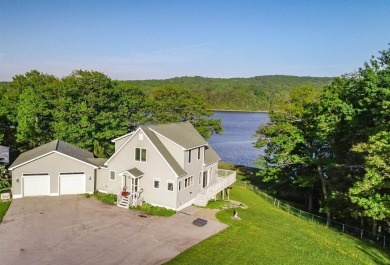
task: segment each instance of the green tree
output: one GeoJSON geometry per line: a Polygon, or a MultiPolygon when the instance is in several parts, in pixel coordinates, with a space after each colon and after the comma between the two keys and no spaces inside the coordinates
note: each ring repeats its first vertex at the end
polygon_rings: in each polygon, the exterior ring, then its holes
{"type": "Polygon", "coordinates": [[[121,86],[102,73],[93,71],[85,71],[79,70],[62,79],[61,85],[57,91],[58,96],[55,101],[56,109],[52,116],[54,116],[53,129],[55,137],[89,150],[93,150],[95,145],[100,147],[96,150],[100,156],[103,149],[106,156],[111,154],[113,150],[110,140],[114,138],[134,130],[143,116],[142,112],[147,98],[140,90],[132,86],[121,86]]]}
{"type": "MultiPolygon", "coordinates": [[[[324,176],[319,163],[322,150],[323,142],[315,138],[317,122],[314,110],[319,99],[319,91],[310,86],[306,86],[291,91],[290,96],[290,100],[280,105],[282,109],[278,112],[270,112],[270,118],[271,122],[260,127],[258,131],[259,138],[256,144],[257,147],[267,147],[264,154],[259,157],[257,164],[261,169],[258,174],[265,181],[270,181],[282,184],[288,183],[305,189],[309,192],[310,202],[311,202],[313,190],[324,176]]],[[[312,211],[312,203],[309,203],[309,211],[312,211]]]]}
{"type": "Polygon", "coordinates": [[[153,90],[151,94],[151,100],[149,103],[149,108],[150,114],[149,119],[154,123],[163,123],[182,122],[187,121],[191,122],[201,135],[206,139],[210,138],[213,133],[221,133],[223,130],[220,119],[213,119],[207,118],[212,115],[212,111],[208,110],[207,104],[202,96],[193,92],[188,89],[169,86],[165,86],[160,88],[153,90]]]}
{"type": "Polygon", "coordinates": [[[58,84],[58,79],[51,75],[44,74],[34,70],[23,75],[19,75],[15,76],[9,86],[6,94],[7,98],[8,116],[9,120],[16,125],[16,141],[20,151],[25,151],[42,144],[52,139],[52,132],[50,128],[51,126],[53,106],[52,104],[54,96],[53,90],[58,84]]]}
{"type": "Polygon", "coordinates": [[[22,147],[21,151],[25,151],[34,148],[47,142],[51,137],[49,120],[45,119],[45,114],[49,115],[50,108],[47,107],[47,102],[43,100],[37,92],[32,88],[30,87],[23,90],[23,91],[20,95],[17,113],[16,120],[18,124],[17,129],[16,140],[22,147]]]}
{"type": "Polygon", "coordinates": [[[390,216],[390,132],[386,131],[382,131],[370,137],[368,143],[361,143],[354,146],[353,150],[362,153],[366,153],[365,160],[365,175],[353,184],[349,191],[350,200],[361,208],[364,216],[372,218],[373,222],[373,232],[376,233],[377,221],[382,221],[388,219],[390,216]]]}

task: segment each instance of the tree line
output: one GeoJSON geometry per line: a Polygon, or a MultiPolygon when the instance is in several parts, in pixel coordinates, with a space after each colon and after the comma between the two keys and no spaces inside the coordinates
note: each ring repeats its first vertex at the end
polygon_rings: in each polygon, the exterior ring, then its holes
{"type": "Polygon", "coordinates": [[[149,91],[157,87],[164,85],[171,85],[188,88],[203,96],[208,104],[212,109],[262,111],[278,110],[280,102],[288,98],[289,91],[303,85],[311,85],[317,88],[320,88],[331,83],[334,78],[328,77],[304,77],[281,75],[271,75],[269,76],[259,76],[247,78],[207,78],[198,76],[192,77],[179,77],[163,80],[143,80],[121,81],[125,83],[135,85],[145,91],[149,91]]]}
{"type": "Polygon", "coordinates": [[[304,86],[291,91],[287,100],[282,103],[278,112],[270,112],[270,123],[262,126],[258,129],[259,140],[255,143],[257,147],[267,147],[264,155],[260,156],[257,164],[261,169],[257,175],[270,185],[270,190],[280,194],[295,192],[306,197],[306,203],[309,211],[318,210],[326,215],[329,221],[334,218],[371,226],[373,233],[388,231],[390,226],[390,67],[390,49],[379,52],[379,57],[374,57],[357,71],[337,78],[330,84],[321,89],[317,89],[312,86],[304,86]]]}
{"type": "Polygon", "coordinates": [[[85,149],[93,151],[96,157],[107,157],[113,153],[112,139],[132,131],[139,125],[150,123],[156,124],[173,122],[190,121],[206,140],[214,133],[219,133],[223,130],[220,120],[208,118],[213,115],[203,97],[188,89],[172,86],[164,86],[158,87],[146,93],[134,85],[125,84],[111,79],[101,72],[78,70],[63,78],[59,78],[33,70],[22,75],[14,76],[12,82],[4,83],[0,87],[0,144],[11,147],[12,159],[16,158],[17,154],[31,149],[55,139],[59,139],[85,149]]]}

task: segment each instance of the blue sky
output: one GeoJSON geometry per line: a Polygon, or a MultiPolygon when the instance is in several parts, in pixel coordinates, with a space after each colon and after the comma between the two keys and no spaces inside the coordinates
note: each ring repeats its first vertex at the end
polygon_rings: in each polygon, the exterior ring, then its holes
{"type": "Polygon", "coordinates": [[[390,1],[384,1],[248,1],[195,0],[189,1],[85,1],[38,1],[0,0],[0,81],[10,81],[15,74],[23,74],[33,69],[61,77],[68,75],[73,70],[80,69],[101,71],[114,79],[159,79],[180,76],[233,77],[246,77],[275,74],[307,76],[336,76],[356,70],[373,55],[378,55],[378,51],[387,49],[390,41],[390,1]]]}

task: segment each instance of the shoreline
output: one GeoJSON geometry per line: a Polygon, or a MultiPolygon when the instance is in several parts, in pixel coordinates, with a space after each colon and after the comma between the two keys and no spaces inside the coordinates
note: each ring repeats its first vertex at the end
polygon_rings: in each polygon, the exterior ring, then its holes
{"type": "Polygon", "coordinates": [[[227,112],[241,112],[256,113],[269,113],[269,111],[258,111],[242,110],[234,110],[218,109],[208,109],[212,111],[227,112]]]}

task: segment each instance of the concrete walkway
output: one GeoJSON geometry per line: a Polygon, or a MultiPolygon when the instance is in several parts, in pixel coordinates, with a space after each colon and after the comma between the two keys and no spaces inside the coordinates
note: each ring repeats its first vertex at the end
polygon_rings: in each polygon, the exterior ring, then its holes
{"type": "Polygon", "coordinates": [[[171,259],[186,249],[228,227],[216,221],[212,210],[189,207],[169,218],[152,216],[140,217],[140,212],[132,211],[103,203],[93,198],[86,198],[82,196],[61,196],[59,197],[48,197],[26,198],[14,200],[0,226],[0,256],[1,264],[71,264],[89,264],[93,265],[100,264],[108,265],[113,264],[161,264],[171,259]],[[208,225],[201,227],[195,226],[191,222],[199,216],[208,220],[208,225]]]}

